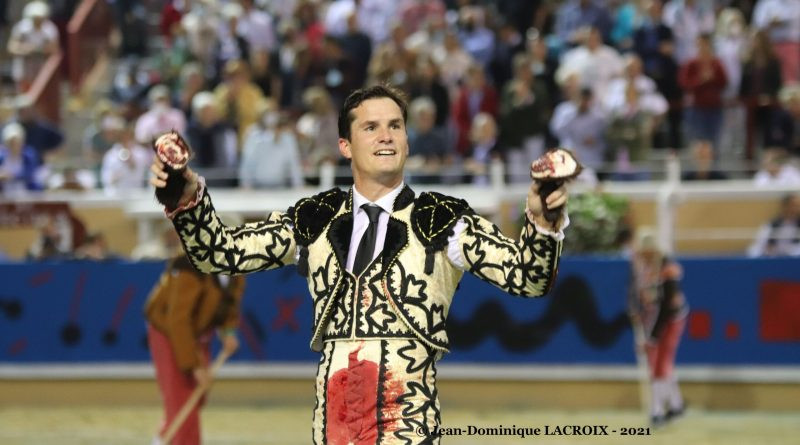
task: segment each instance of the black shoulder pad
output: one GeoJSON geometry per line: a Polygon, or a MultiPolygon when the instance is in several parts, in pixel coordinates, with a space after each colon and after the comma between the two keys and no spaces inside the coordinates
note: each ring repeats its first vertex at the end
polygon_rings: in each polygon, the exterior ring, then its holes
{"type": "Polygon", "coordinates": [[[451,234],[453,227],[462,215],[474,213],[465,200],[456,198],[433,192],[422,192],[414,202],[414,208],[411,214],[411,223],[413,231],[418,238],[427,248],[435,250],[443,249],[447,244],[447,239],[451,234]]]}
{"type": "Polygon", "coordinates": [[[299,200],[294,206],[289,209],[287,213],[294,226],[295,239],[297,243],[303,246],[307,246],[315,240],[322,232],[325,226],[336,213],[349,194],[338,188],[333,188],[313,196],[299,200]]]}

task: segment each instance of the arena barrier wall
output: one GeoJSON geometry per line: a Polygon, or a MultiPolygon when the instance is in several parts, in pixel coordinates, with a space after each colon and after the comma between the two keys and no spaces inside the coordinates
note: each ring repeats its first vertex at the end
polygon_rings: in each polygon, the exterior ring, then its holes
{"type": "MultiPolygon", "coordinates": [[[[529,300],[508,295],[465,273],[449,315],[448,326],[452,347],[444,362],[468,370],[472,366],[494,366],[508,370],[523,365],[566,371],[594,366],[631,371],[635,364],[630,327],[626,312],[626,295],[630,272],[628,262],[619,258],[569,257],[562,260],[557,282],[549,297],[529,300]]],[[[0,369],[30,369],[29,365],[88,365],[93,368],[146,365],[149,360],[142,307],[164,264],[159,262],[77,262],[0,264],[0,369]]],[[[800,259],[681,258],[684,269],[683,289],[692,308],[677,359],[679,366],[731,369],[750,368],[790,370],[796,376],[800,357],[800,259]]],[[[231,362],[257,367],[296,365],[311,371],[319,356],[310,350],[311,306],[306,284],[293,267],[248,276],[241,318],[241,348],[231,362]]]]}

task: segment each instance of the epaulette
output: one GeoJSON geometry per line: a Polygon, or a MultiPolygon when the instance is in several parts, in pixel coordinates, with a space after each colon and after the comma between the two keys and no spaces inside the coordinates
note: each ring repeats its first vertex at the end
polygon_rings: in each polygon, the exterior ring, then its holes
{"type": "Polygon", "coordinates": [[[425,247],[426,252],[425,269],[425,274],[431,274],[433,270],[434,259],[433,254],[445,248],[448,243],[448,239],[453,233],[453,228],[459,219],[466,214],[472,214],[473,210],[465,200],[456,198],[433,192],[422,192],[414,202],[414,208],[411,213],[411,220],[412,230],[425,247]]]}
{"type": "Polygon", "coordinates": [[[339,188],[333,188],[313,196],[301,199],[292,207],[288,209],[287,213],[294,227],[294,237],[297,245],[300,250],[300,258],[297,265],[299,273],[303,276],[307,276],[308,270],[308,264],[307,260],[308,252],[307,246],[316,240],[333,217],[349,194],[339,188]]]}

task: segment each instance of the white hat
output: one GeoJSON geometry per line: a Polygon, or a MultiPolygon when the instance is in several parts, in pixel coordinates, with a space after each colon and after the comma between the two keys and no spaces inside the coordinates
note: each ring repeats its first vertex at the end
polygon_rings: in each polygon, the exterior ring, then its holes
{"type": "Polygon", "coordinates": [[[33,1],[25,6],[23,10],[23,18],[44,18],[49,17],[50,12],[49,7],[45,2],[41,1],[33,1]]]}
{"type": "Polygon", "coordinates": [[[151,103],[158,101],[160,99],[169,99],[169,89],[164,85],[159,84],[154,86],[149,90],[148,94],[148,98],[151,103]]]}
{"type": "Polygon", "coordinates": [[[216,100],[214,95],[210,92],[206,91],[202,91],[195,94],[192,100],[192,109],[195,113],[209,106],[215,105],[216,100]]]}
{"type": "Polygon", "coordinates": [[[25,135],[25,129],[21,124],[14,122],[8,124],[3,128],[2,133],[2,138],[3,142],[7,142],[15,138],[24,139],[25,135]]]}
{"type": "Polygon", "coordinates": [[[101,123],[101,128],[105,130],[121,130],[125,128],[125,121],[121,117],[114,115],[111,115],[104,117],[101,123]]]}
{"type": "Polygon", "coordinates": [[[221,15],[226,19],[238,18],[242,16],[244,12],[242,6],[237,3],[227,3],[222,7],[221,11],[221,15]]]}

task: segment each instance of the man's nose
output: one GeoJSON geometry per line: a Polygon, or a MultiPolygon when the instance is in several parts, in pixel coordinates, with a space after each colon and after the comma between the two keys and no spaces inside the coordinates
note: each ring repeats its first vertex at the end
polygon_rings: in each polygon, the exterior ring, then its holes
{"type": "Polygon", "coordinates": [[[382,142],[391,142],[392,140],[392,135],[390,130],[386,127],[382,127],[378,130],[379,132],[379,141],[382,142]]]}

